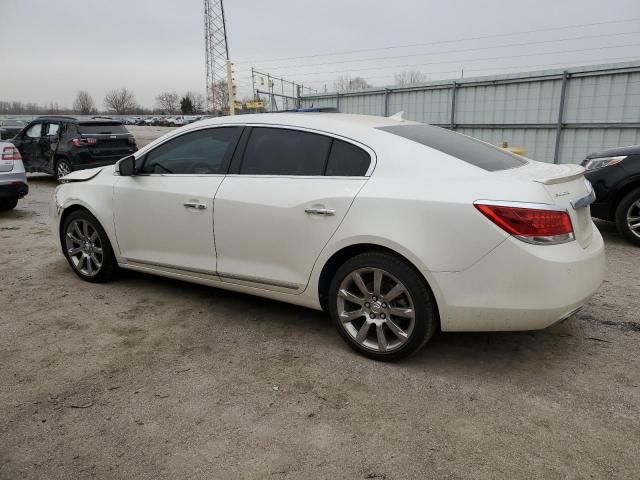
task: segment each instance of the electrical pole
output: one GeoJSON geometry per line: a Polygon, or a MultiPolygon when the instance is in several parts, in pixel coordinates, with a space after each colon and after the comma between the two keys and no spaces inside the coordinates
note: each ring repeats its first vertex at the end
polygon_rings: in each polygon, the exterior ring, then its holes
{"type": "Polygon", "coordinates": [[[230,115],[235,115],[235,98],[233,85],[232,68],[232,63],[227,59],[227,88],[228,92],[229,112],[230,115]]]}
{"type": "Polygon", "coordinates": [[[206,77],[206,88],[207,108],[211,111],[216,111],[224,109],[227,106],[223,104],[224,94],[224,80],[229,75],[225,75],[226,64],[229,60],[229,54],[224,13],[223,0],[203,0],[204,4],[204,25],[205,47],[206,77]]]}

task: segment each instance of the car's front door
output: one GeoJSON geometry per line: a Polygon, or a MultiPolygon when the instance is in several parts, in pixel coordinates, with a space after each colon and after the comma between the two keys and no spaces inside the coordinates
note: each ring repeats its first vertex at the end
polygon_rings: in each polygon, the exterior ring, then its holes
{"type": "Polygon", "coordinates": [[[31,124],[25,131],[21,133],[17,145],[22,157],[24,165],[27,171],[39,171],[42,167],[42,157],[41,153],[40,142],[43,133],[43,123],[39,121],[31,124]]]}
{"type": "Polygon", "coordinates": [[[215,198],[214,222],[218,263],[218,274],[224,281],[294,293],[302,291],[308,282],[314,262],[345,216],[355,196],[365,183],[371,160],[368,152],[352,143],[309,131],[269,127],[253,127],[245,132],[238,148],[229,174],[222,183],[215,198]],[[359,166],[349,172],[330,166],[339,161],[346,151],[359,166]]]}
{"type": "Polygon", "coordinates": [[[121,255],[130,263],[153,267],[171,268],[190,273],[214,274],[216,270],[216,260],[213,230],[213,198],[224,177],[229,161],[241,132],[242,127],[218,127],[202,129],[182,134],[163,143],[136,159],[137,173],[133,176],[121,176],[114,186],[114,217],[118,248],[121,255]]]}

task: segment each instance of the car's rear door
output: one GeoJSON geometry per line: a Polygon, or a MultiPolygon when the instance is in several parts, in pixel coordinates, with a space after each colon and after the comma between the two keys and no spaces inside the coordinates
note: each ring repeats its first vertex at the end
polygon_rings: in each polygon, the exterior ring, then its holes
{"type": "Polygon", "coordinates": [[[42,139],[40,141],[40,150],[42,157],[42,164],[43,168],[52,171],[55,169],[55,157],[59,142],[62,125],[60,122],[48,121],[44,123],[42,139]]]}
{"type": "Polygon", "coordinates": [[[254,126],[246,130],[236,152],[230,172],[222,183],[215,198],[214,223],[218,264],[218,274],[223,281],[294,293],[302,291],[308,282],[313,265],[323,248],[340,224],[355,197],[366,181],[372,160],[370,153],[361,146],[312,131],[280,127],[254,126]],[[352,154],[360,166],[347,172],[334,168],[333,176],[325,175],[331,164],[332,151],[340,164],[340,155],[352,154]]]}
{"type": "Polygon", "coordinates": [[[170,268],[190,273],[215,274],[216,266],[215,246],[213,232],[213,198],[222,181],[241,131],[242,127],[218,127],[201,129],[174,137],[152,149],[136,161],[139,172],[133,176],[121,176],[114,186],[114,218],[119,253],[130,263],[151,267],[170,268]]]}

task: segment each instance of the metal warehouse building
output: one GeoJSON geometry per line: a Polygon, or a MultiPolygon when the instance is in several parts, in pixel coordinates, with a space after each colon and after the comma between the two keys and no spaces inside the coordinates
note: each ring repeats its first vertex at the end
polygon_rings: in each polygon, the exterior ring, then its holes
{"type": "Polygon", "coordinates": [[[452,129],[497,145],[508,142],[509,146],[526,148],[526,156],[542,161],[561,163],[578,163],[589,153],[611,147],[640,143],[640,62],[622,63],[442,81],[399,87],[375,88],[354,92],[337,92],[301,97],[301,107],[337,107],[340,112],[388,116],[400,111],[405,111],[405,118],[452,129]]]}

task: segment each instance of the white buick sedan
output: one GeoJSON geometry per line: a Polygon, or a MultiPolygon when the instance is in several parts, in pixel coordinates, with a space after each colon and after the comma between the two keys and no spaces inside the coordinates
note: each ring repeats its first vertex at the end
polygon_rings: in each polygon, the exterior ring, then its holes
{"type": "Polygon", "coordinates": [[[101,282],[110,280],[120,267],[262,296],[329,312],[341,336],[358,352],[379,360],[397,359],[418,351],[438,331],[501,331],[542,329],[571,315],[588,300],[602,282],[605,261],[602,237],[591,221],[589,205],[595,196],[579,165],[550,165],[533,161],[452,131],[401,119],[326,113],[283,113],[211,118],[174,130],[112,166],[73,172],[55,192],[55,232],[70,266],[84,281],[101,282]]]}

